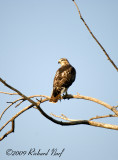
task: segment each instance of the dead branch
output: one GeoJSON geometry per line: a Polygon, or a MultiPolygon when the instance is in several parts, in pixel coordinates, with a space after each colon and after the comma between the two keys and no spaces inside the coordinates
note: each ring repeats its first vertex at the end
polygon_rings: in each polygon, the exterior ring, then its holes
{"type": "Polygon", "coordinates": [[[52,113],[49,114],[55,117],[60,118],[67,121],[81,121],[79,120],[70,119],[63,114],[61,114],[61,116],[56,115],[52,113]]]}
{"type": "Polygon", "coordinates": [[[14,91],[19,95],[25,99],[26,100],[27,100],[35,106],[38,106],[37,103],[30,98],[26,96],[16,89],[8,84],[1,78],[0,77],[0,82],[2,82],[5,86],[14,91]]]}
{"type": "Polygon", "coordinates": [[[103,51],[107,58],[111,63],[118,72],[118,67],[116,65],[110,57],[104,48],[94,35],[90,29],[85,21],[82,16],[78,6],[74,0],[72,0],[74,3],[78,11],[80,18],[83,22],[89,32],[94,39],[103,51]]]}
{"type": "MultiPolygon", "coordinates": [[[[16,106],[21,104],[26,100],[30,102],[31,104],[23,109],[15,115],[0,128],[0,131],[2,131],[6,125],[7,126],[11,121],[12,125],[11,130],[4,134],[0,139],[1,140],[2,140],[8,135],[13,132],[14,132],[14,123],[16,118],[29,109],[33,107],[34,107],[46,118],[54,123],[58,124],[59,125],[65,126],[74,125],[84,124],[93,126],[105,128],[110,129],[118,130],[118,126],[116,125],[107,124],[98,122],[96,122],[88,120],[74,120],[67,118],[63,113],[61,116],[57,116],[53,114],[50,115],[60,118],[67,121],[70,121],[68,122],[59,121],[53,118],[43,111],[41,107],[40,108],[40,104],[45,102],[48,101],[49,101],[50,97],[48,96],[42,95],[38,95],[30,96],[28,97],[13,87],[8,84],[3,80],[0,77],[0,82],[1,82],[7,87],[16,92],[17,92],[18,95],[22,97],[18,99],[10,104],[4,111],[1,116],[2,117],[6,110],[11,106],[17,102],[19,102],[16,106]],[[31,98],[35,98],[33,97],[43,97],[46,99],[42,99],[42,98],[36,102],[31,99],[31,98]]],[[[92,101],[101,105],[111,110],[115,113],[116,117],[118,115],[118,111],[117,111],[116,107],[112,107],[112,106],[106,103],[95,98],[89,97],[78,94],[76,95],[67,95],[62,97],[61,99],[73,99],[71,98],[82,99],[92,101]]]]}
{"type": "Polygon", "coordinates": [[[19,100],[15,100],[14,102],[10,102],[12,103],[6,108],[4,110],[0,116],[0,121],[2,117],[7,110],[14,104],[20,100],[18,99],[19,100]]]}
{"type": "Polygon", "coordinates": [[[92,101],[101,105],[109,109],[115,113],[117,116],[118,114],[118,109],[117,111],[116,107],[114,107],[102,101],[92,97],[84,96],[79,94],[75,95],[69,95],[71,94],[64,96],[63,95],[63,99],[69,99],[73,98],[78,99],[82,99],[92,101]]]}
{"type": "MultiPolygon", "coordinates": [[[[49,96],[43,95],[33,95],[28,98],[42,97],[47,98],[51,98],[49,96]]],[[[18,93],[14,93],[4,92],[0,91],[0,93],[4,94],[13,95],[20,95],[18,93]]],[[[20,98],[19,100],[18,98],[18,102],[20,100],[24,100],[24,98],[20,98]]],[[[6,82],[3,80],[2,80],[2,81],[6,82]]],[[[11,101],[10,103],[12,103],[11,101]]],[[[1,79],[1,78],[0,77],[0,79],[1,79]]],[[[4,83],[4,85],[5,85],[5,84],[4,83]]]]}
{"type": "Polygon", "coordinates": [[[58,116],[56,115],[51,113],[51,115],[54,115],[52,116],[57,117],[63,119],[67,121],[70,121],[66,124],[71,125],[84,124],[93,126],[98,127],[105,128],[109,129],[118,130],[118,125],[114,125],[102,123],[88,120],[83,120],[85,121],[81,120],[76,120],[70,119],[66,117],[65,119],[65,117],[61,115],[62,116],[58,116]]]}
{"type": "Polygon", "coordinates": [[[14,132],[15,124],[15,120],[14,119],[11,121],[12,125],[11,130],[10,130],[1,137],[0,136],[0,141],[4,139],[6,137],[11,133],[14,132]]]}
{"type": "Polygon", "coordinates": [[[88,120],[90,120],[103,118],[114,117],[118,117],[117,115],[116,115],[108,114],[110,115],[99,116],[93,117],[88,120]]]}
{"type": "MultiPolygon", "coordinates": [[[[20,101],[22,102],[20,102],[14,107],[16,108],[17,107],[27,99],[21,98],[18,99],[12,102],[10,102],[11,104],[6,108],[4,110],[0,116],[0,120],[1,119],[5,112],[13,105],[19,101],[20,101]],[[23,101],[21,101],[21,100],[22,100],[23,101]]],[[[49,99],[49,96],[41,95],[34,95],[27,97],[29,98],[40,97],[44,97],[49,99]]],[[[11,95],[16,95],[11,93],[6,92],[3,92],[3,93],[11,95]]],[[[1,91],[0,93],[2,93],[1,91]]],[[[18,94],[17,93],[17,95],[18,95],[18,94]]]]}
{"type": "Polygon", "coordinates": [[[5,92],[0,91],[0,93],[12,95],[19,95],[17,93],[13,93],[5,92]]]}
{"type": "Polygon", "coordinates": [[[12,126],[11,130],[4,134],[0,139],[0,141],[4,139],[6,136],[7,138],[7,135],[13,132],[14,132],[14,124],[13,123],[16,118],[21,114],[32,107],[34,106],[32,105],[29,106],[23,109],[14,116],[8,121],[0,128],[0,133],[4,128],[6,126],[11,122],[12,122],[12,126]]]}

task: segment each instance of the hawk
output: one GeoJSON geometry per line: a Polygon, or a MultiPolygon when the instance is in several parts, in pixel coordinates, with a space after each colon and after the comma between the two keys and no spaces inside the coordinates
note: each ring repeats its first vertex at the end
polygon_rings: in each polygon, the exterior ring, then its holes
{"type": "Polygon", "coordinates": [[[50,102],[55,103],[56,103],[61,96],[61,94],[66,93],[67,95],[67,91],[68,89],[72,84],[75,80],[76,75],[76,71],[75,69],[69,62],[66,58],[62,58],[57,62],[61,64],[61,66],[57,71],[54,78],[53,85],[53,89],[52,94],[50,100],[50,102]]]}

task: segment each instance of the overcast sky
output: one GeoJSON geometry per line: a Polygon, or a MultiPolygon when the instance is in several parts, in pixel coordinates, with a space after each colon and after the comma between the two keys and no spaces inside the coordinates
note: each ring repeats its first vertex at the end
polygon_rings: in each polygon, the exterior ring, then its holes
{"type": "MultiPolygon", "coordinates": [[[[47,0],[43,1],[39,0],[0,0],[0,77],[4,79],[8,83],[22,92],[27,96],[39,94],[51,96],[53,80],[56,70],[61,66],[57,63],[59,59],[64,57],[68,59],[71,64],[75,67],[77,74],[75,81],[68,91],[71,94],[77,94],[77,92],[83,95],[97,98],[113,106],[118,105],[118,73],[107,59],[103,52],[95,41],[91,36],[80,19],[76,8],[72,0],[47,0]]],[[[66,127],[55,124],[43,117],[37,110],[32,108],[16,119],[15,128],[15,132],[11,134],[0,143],[0,159],[11,160],[26,160],[35,160],[33,159],[42,160],[59,159],[63,160],[67,159],[94,160],[104,159],[111,160],[117,160],[118,136],[118,131],[82,125],[70,126],[66,127]],[[28,153],[33,147],[37,152],[40,148],[42,152],[50,152],[47,156],[38,156],[25,155],[17,156],[7,155],[6,152],[9,148],[15,151],[25,151],[28,153]],[[57,153],[63,151],[61,157],[51,155],[52,149],[57,149],[57,153]]],[[[94,34],[106,50],[114,62],[118,65],[118,0],[103,0],[82,0],[76,1],[83,17],[94,34]]],[[[97,115],[104,115],[112,113],[108,109],[95,103],[83,100],[71,100],[63,100],[55,105],[47,102],[41,105],[41,106],[47,114],[53,113],[57,115],[63,114],[72,119],[88,119],[97,115]]],[[[27,102],[15,109],[13,105],[5,114],[3,118],[0,122],[0,127],[2,125],[20,110],[29,105],[27,102]]],[[[19,97],[15,96],[9,96],[0,94],[0,114],[8,104],[5,102],[10,102],[19,97]]],[[[98,119],[97,121],[107,123],[118,124],[118,119],[115,118],[98,119]]],[[[0,83],[0,91],[13,92],[9,90],[0,83]]],[[[11,128],[9,124],[0,135],[2,135],[11,128]]]]}

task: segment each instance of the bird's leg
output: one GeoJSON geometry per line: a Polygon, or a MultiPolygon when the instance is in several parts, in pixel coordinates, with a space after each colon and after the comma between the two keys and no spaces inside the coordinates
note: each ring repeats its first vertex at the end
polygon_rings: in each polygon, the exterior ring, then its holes
{"type": "MultiPolygon", "coordinates": [[[[67,92],[66,90],[65,97],[68,97],[69,94],[67,92]]],[[[67,98],[68,100],[70,99],[68,98],[67,98]]]]}
{"type": "Polygon", "coordinates": [[[61,102],[62,96],[60,94],[59,98],[60,103],[61,102]]]}
{"type": "Polygon", "coordinates": [[[65,96],[69,95],[68,94],[67,91],[66,89],[65,96]]]}
{"type": "Polygon", "coordinates": [[[68,97],[67,89],[64,93],[66,94],[63,94],[63,99],[66,99],[67,95],[68,97]]]}

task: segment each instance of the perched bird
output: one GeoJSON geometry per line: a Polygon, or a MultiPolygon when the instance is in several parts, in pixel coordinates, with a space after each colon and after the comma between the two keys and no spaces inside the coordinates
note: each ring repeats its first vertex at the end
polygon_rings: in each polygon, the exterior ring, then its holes
{"type": "Polygon", "coordinates": [[[76,75],[76,71],[75,69],[69,62],[66,58],[62,58],[57,62],[61,64],[61,66],[57,71],[54,78],[53,85],[53,89],[52,94],[50,100],[50,102],[55,103],[58,101],[59,98],[60,100],[61,94],[66,93],[67,95],[67,90],[72,84],[75,80],[76,75]]]}

